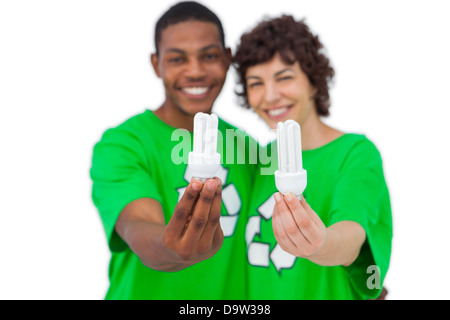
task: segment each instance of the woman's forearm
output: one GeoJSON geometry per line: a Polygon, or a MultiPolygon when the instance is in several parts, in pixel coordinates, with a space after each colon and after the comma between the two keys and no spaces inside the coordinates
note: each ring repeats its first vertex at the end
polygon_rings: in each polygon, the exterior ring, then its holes
{"type": "Polygon", "coordinates": [[[340,221],[328,227],[326,239],[321,249],[311,257],[308,257],[309,260],[317,264],[325,266],[333,266],[342,265],[347,266],[353,263],[358,256],[366,237],[365,231],[360,224],[352,221],[340,221]]]}

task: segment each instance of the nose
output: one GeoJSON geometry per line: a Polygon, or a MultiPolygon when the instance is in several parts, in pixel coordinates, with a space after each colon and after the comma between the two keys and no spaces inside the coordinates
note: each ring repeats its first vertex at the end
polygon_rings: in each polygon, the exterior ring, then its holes
{"type": "Polygon", "coordinates": [[[197,59],[190,59],[190,60],[186,67],[185,74],[186,77],[193,80],[198,80],[204,78],[206,75],[206,71],[202,62],[197,59]]]}
{"type": "Polygon", "coordinates": [[[276,103],[280,98],[280,93],[276,86],[272,83],[268,82],[265,88],[265,101],[268,105],[272,105],[276,103]]]}

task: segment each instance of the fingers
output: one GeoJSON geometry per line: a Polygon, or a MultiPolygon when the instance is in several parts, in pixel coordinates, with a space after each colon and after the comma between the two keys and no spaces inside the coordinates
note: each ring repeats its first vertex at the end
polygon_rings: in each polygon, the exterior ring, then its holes
{"type": "Polygon", "coordinates": [[[277,211],[275,217],[272,217],[275,223],[274,228],[274,234],[276,234],[277,240],[284,249],[296,250],[297,247],[303,247],[309,244],[307,240],[300,229],[297,225],[290,210],[285,201],[284,197],[279,193],[275,195],[277,211]]]}
{"type": "Polygon", "coordinates": [[[185,261],[200,261],[210,257],[216,253],[222,245],[224,236],[220,224],[222,193],[221,181],[219,178],[207,179],[203,184],[198,180],[193,180],[186,189],[184,194],[177,205],[171,219],[167,225],[163,237],[164,244],[180,258],[185,261]]]}
{"type": "MultiPolygon", "coordinates": [[[[296,225],[300,230],[306,240],[310,243],[316,240],[319,235],[320,230],[317,225],[313,218],[313,214],[317,216],[313,210],[308,206],[311,211],[312,212],[308,213],[295,196],[291,194],[287,194],[284,198],[285,198],[286,203],[290,210],[292,219],[294,220],[296,225]]],[[[302,200],[306,205],[306,202],[302,196],[302,200]]]]}
{"type": "Polygon", "coordinates": [[[215,194],[213,199],[211,205],[209,212],[208,220],[204,228],[199,241],[200,251],[205,251],[208,247],[208,249],[215,244],[220,243],[220,234],[222,234],[222,241],[223,239],[223,233],[220,227],[221,208],[222,198],[222,181],[218,178],[213,178],[217,181],[217,186],[215,194]],[[216,231],[219,229],[219,232],[216,231]]]}
{"type": "Polygon", "coordinates": [[[214,234],[212,245],[212,247],[214,250],[214,252],[217,252],[220,248],[222,245],[224,240],[224,236],[222,228],[221,229],[220,224],[216,229],[216,230],[214,234]]]}
{"type": "Polygon", "coordinates": [[[192,213],[192,209],[202,188],[203,184],[200,180],[193,179],[189,184],[180,200],[176,206],[173,214],[169,222],[166,227],[166,236],[170,239],[177,239],[181,236],[192,213]]]}
{"type": "Polygon", "coordinates": [[[282,221],[281,218],[280,212],[278,208],[279,206],[277,202],[276,204],[273,211],[272,220],[272,224],[274,235],[278,243],[284,251],[291,253],[294,253],[296,250],[296,246],[289,237],[286,232],[282,221]]]}
{"type": "Polygon", "coordinates": [[[207,242],[211,244],[215,229],[216,229],[219,223],[220,216],[221,196],[221,187],[219,179],[207,179],[205,182],[199,197],[193,211],[191,219],[183,235],[184,240],[188,243],[195,244],[200,240],[204,232],[206,232],[205,236],[209,237],[207,242]]]}
{"type": "Polygon", "coordinates": [[[305,210],[311,218],[319,228],[324,228],[325,226],[323,222],[313,209],[310,206],[306,201],[304,197],[301,198],[300,204],[305,210]]]}
{"type": "Polygon", "coordinates": [[[303,198],[300,203],[294,195],[288,194],[284,197],[280,194],[275,195],[276,207],[274,211],[273,221],[274,233],[278,241],[284,250],[289,249],[289,252],[296,252],[300,254],[306,254],[315,248],[317,244],[322,242],[324,225],[318,216],[309,206],[303,198]],[[320,222],[321,226],[317,224],[320,222]]]}

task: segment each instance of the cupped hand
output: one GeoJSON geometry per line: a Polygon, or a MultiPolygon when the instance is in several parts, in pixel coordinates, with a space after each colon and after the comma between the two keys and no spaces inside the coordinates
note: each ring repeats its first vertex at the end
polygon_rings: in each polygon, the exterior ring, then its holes
{"type": "Polygon", "coordinates": [[[276,193],[274,197],[276,202],[272,218],[272,224],[275,237],[282,249],[287,252],[298,257],[307,258],[311,258],[317,255],[320,255],[327,238],[327,229],[321,219],[311,208],[304,198],[299,201],[294,195],[289,193],[284,196],[280,193],[276,193]]]}
{"type": "Polygon", "coordinates": [[[173,214],[162,235],[162,243],[173,253],[176,258],[186,262],[198,262],[209,258],[215,254],[220,248],[223,242],[224,236],[220,224],[222,187],[220,178],[207,179],[204,184],[199,180],[193,179],[186,189],[182,197],[176,206],[173,214]]]}

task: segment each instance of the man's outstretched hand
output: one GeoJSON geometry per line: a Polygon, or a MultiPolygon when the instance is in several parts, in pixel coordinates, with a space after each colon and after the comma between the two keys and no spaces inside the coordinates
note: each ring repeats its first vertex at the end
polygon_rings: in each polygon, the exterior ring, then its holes
{"type": "Polygon", "coordinates": [[[174,254],[174,261],[178,260],[189,264],[196,263],[209,258],[215,254],[221,247],[224,238],[222,230],[220,226],[221,206],[221,197],[222,187],[220,178],[207,179],[204,184],[199,180],[192,180],[179,202],[176,206],[173,214],[162,235],[162,244],[174,254]]]}
{"type": "Polygon", "coordinates": [[[224,236],[220,225],[222,186],[220,178],[207,179],[204,184],[199,180],[192,180],[187,187],[183,195],[176,206],[170,219],[166,226],[163,209],[159,201],[149,198],[141,198],[130,203],[122,210],[116,223],[116,231],[128,245],[134,253],[138,255],[143,264],[153,269],[163,271],[178,271],[211,257],[219,250],[223,242],[224,236]]]}

